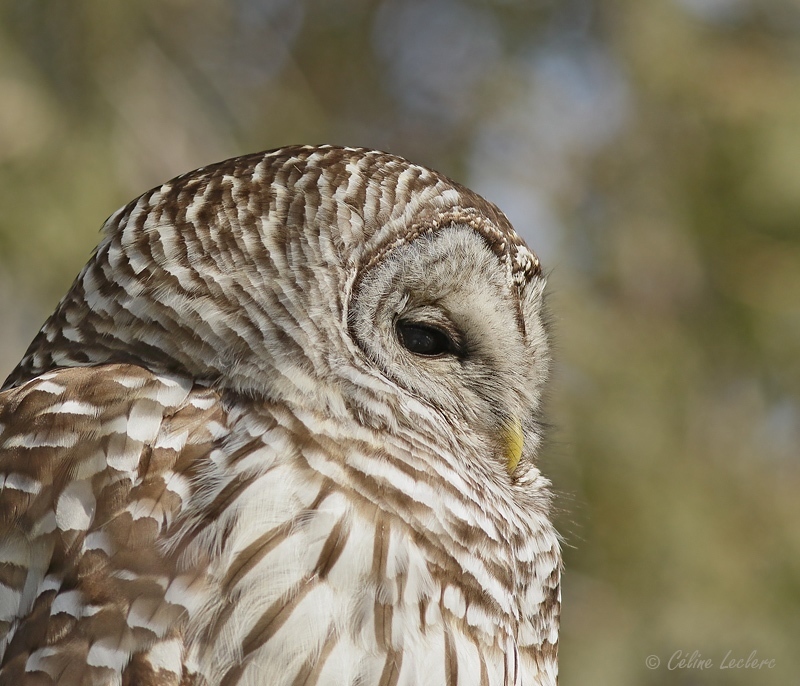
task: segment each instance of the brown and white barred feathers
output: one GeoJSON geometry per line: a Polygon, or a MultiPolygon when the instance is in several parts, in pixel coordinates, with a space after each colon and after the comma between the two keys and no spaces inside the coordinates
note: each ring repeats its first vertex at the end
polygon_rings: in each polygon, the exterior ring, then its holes
{"type": "Polygon", "coordinates": [[[553,686],[557,681],[560,551],[549,517],[548,483],[534,464],[540,440],[540,397],[547,377],[548,347],[542,311],[544,281],[540,265],[496,207],[444,176],[391,155],[360,148],[292,147],[230,160],[191,172],[146,193],[110,217],[96,252],[8,378],[0,395],[0,685],[272,686],[335,685],[553,686]]]}

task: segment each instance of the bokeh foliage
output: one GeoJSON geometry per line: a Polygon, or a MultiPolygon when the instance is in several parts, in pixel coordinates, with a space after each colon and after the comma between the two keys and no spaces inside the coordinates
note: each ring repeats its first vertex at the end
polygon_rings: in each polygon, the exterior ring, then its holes
{"type": "Polygon", "coordinates": [[[566,560],[561,666],[563,684],[787,684],[800,675],[800,204],[800,8],[790,0],[383,0],[143,0],[139,2],[7,0],[0,7],[0,374],[8,372],[88,256],[103,218],[135,195],[183,171],[238,154],[299,142],[329,142],[383,148],[444,171],[499,203],[549,268],[556,357],[549,412],[554,427],[541,463],[554,482],[566,560]],[[724,654],[745,658],[754,650],[774,668],[719,670],[724,654]],[[666,668],[677,649],[713,660],[712,670],[666,668]],[[648,654],[661,658],[657,670],[645,667],[648,654]]]}

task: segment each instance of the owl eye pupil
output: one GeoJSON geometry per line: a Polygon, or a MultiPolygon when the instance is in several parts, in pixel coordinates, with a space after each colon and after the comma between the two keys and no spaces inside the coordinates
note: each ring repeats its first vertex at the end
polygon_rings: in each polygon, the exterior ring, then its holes
{"type": "Polygon", "coordinates": [[[432,326],[401,321],[396,326],[399,341],[407,350],[417,355],[430,356],[435,356],[453,352],[453,343],[447,333],[432,326]]]}

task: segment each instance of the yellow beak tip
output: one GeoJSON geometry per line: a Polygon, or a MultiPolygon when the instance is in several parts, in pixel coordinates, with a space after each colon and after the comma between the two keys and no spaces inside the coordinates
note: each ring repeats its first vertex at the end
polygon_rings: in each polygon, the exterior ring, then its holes
{"type": "Polygon", "coordinates": [[[520,421],[514,417],[504,428],[504,440],[508,474],[513,473],[517,467],[521,459],[524,445],[524,437],[522,427],[520,421]]]}

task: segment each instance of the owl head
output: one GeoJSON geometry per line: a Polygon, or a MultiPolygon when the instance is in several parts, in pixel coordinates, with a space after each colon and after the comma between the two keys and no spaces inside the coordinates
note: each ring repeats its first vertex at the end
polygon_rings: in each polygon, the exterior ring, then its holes
{"type": "Polygon", "coordinates": [[[51,368],[128,361],[150,369],[185,375],[200,383],[337,417],[352,417],[379,430],[425,426],[458,446],[469,436],[495,455],[502,468],[514,474],[523,456],[531,456],[539,441],[538,416],[541,389],[547,373],[548,352],[542,310],[544,280],[538,260],[494,205],[440,174],[386,153],[354,148],[304,146],[236,158],[183,175],[142,195],[108,218],[100,246],[5,384],[10,387],[51,368]]]}

